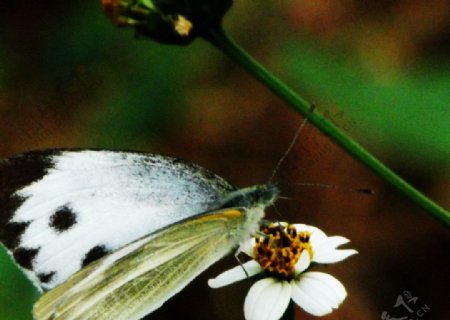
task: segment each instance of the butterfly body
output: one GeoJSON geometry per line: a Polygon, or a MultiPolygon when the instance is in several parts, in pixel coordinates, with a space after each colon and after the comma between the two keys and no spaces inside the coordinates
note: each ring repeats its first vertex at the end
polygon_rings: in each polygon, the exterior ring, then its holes
{"type": "Polygon", "coordinates": [[[73,150],[51,150],[27,153],[0,162],[0,239],[18,263],[42,290],[50,290],[35,304],[34,313],[35,319],[138,319],[159,307],[169,298],[186,286],[196,276],[255,232],[267,206],[274,202],[279,190],[272,184],[237,189],[220,177],[196,165],[160,155],[113,151],[73,150]]]}

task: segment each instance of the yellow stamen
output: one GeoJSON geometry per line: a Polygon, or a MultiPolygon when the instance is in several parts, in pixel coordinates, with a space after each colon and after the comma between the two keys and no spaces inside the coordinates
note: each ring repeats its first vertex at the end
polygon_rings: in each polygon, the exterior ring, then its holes
{"type": "Polygon", "coordinates": [[[310,232],[304,231],[298,233],[293,225],[282,225],[278,223],[273,223],[268,226],[264,226],[261,231],[266,236],[256,236],[255,239],[254,253],[255,259],[261,266],[267,274],[283,278],[292,278],[295,274],[295,267],[303,250],[307,250],[311,260],[313,256],[313,253],[310,242],[310,232]]]}

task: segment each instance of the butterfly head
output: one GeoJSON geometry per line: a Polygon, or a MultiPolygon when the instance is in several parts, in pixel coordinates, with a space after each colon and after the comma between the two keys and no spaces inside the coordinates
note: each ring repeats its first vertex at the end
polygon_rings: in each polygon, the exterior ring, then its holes
{"type": "Polygon", "coordinates": [[[249,191],[249,196],[252,200],[254,204],[259,204],[265,206],[267,206],[271,204],[276,200],[279,195],[279,189],[275,184],[271,183],[268,184],[253,186],[253,190],[249,191]]]}
{"type": "Polygon", "coordinates": [[[270,184],[258,185],[246,188],[240,189],[229,194],[220,204],[220,208],[237,207],[244,207],[248,208],[255,207],[266,207],[272,204],[277,198],[279,194],[279,189],[275,184],[269,183],[270,184]]]}

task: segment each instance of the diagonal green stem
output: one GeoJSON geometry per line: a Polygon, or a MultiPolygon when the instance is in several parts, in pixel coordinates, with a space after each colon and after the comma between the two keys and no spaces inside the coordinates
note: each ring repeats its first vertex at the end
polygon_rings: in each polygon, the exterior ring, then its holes
{"type": "Polygon", "coordinates": [[[392,185],[413,201],[419,205],[430,214],[448,226],[450,226],[450,213],[428,198],[412,186],[372,155],[365,149],[317,111],[310,113],[310,109],[311,105],[290,88],[261,65],[236,43],[230,38],[225,33],[222,29],[212,29],[203,37],[245,69],[253,76],[261,82],[298,112],[304,116],[308,114],[309,121],[316,127],[355,158],[364,164],[379,175],[383,179],[392,185]]]}

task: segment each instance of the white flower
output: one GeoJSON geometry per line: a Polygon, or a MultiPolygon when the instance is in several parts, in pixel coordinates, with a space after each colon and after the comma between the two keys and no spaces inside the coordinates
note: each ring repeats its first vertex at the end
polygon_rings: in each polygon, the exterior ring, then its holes
{"type": "Polygon", "coordinates": [[[316,316],[322,316],[331,312],[341,304],[347,295],[345,288],[337,279],[327,273],[307,271],[312,262],[323,264],[333,263],[341,261],[352,255],[356,254],[357,250],[347,249],[337,249],[338,246],[348,243],[349,239],[339,236],[328,237],[323,231],[315,227],[301,224],[274,223],[261,229],[262,233],[251,239],[248,244],[243,245],[239,249],[254,259],[224,272],[214,279],[208,281],[209,286],[213,288],[222,287],[255,275],[263,273],[265,277],[254,284],[250,289],[246,297],[244,305],[244,312],[246,320],[273,320],[281,318],[289,304],[291,298],[298,305],[306,311],[316,316]]]}

